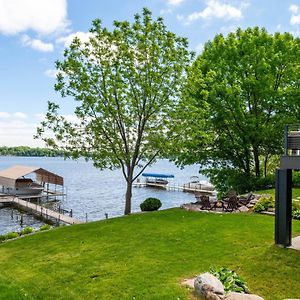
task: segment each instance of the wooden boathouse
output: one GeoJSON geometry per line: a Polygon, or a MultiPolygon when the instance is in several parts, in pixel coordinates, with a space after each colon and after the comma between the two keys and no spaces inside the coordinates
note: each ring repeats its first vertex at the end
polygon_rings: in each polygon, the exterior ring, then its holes
{"type": "Polygon", "coordinates": [[[73,218],[71,213],[71,216],[66,215],[60,211],[56,211],[46,208],[39,204],[30,202],[34,200],[38,201],[44,198],[48,199],[54,197],[65,196],[64,189],[63,190],[64,182],[63,177],[39,167],[17,165],[4,170],[0,171],[0,185],[2,192],[0,195],[0,203],[2,204],[15,206],[20,209],[42,218],[46,221],[51,219],[59,223],[62,222],[68,224],[75,224],[82,223],[81,221],[73,218]],[[24,176],[30,176],[35,173],[35,181],[31,177],[27,178],[24,176]],[[62,187],[58,190],[57,186],[62,187]]]}

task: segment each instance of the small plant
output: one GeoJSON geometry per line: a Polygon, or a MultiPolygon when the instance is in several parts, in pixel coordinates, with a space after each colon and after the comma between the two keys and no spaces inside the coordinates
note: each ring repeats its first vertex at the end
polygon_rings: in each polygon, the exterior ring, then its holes
{"type": "Polygon", "coordinates": [[[275,206],[275,202],[272,196],[270,197],[263,197],[259,199],[259,203],[258,201],[253,208],[253,211],[257,213],[264,211],[266,211],[270,208],[274,208],[275,206]]]}
{"type": "Polygon", "coordinates": [[[147,198],[145,201],[140,204],[140,207],[142,211],[154,211],[159,209],[162,205],[161,201],[159,199],[155,198],[147,198]]]}
{"type": "Polygon", "coordinates": [[[300,201],[298,200],[293,200],[292,203],[292,211],[300,210],[300,201]]]}
{"type": "Polygon", "coordinates": [[[48,224],[46,224],[42,225],[39,229],[41,231],[49,230],[53,227],[52,226],[48,224]]]}
{"type": "Polygon", "coordinates": [[[21,236],[24,235],[32,233],[34,230],[32,227],[25,227],[20,233],[21,236]]]}
{"type": "Polygon", "coordinates": [[[226,293],[231,292],[240,292],[249,293],[249,290],[246,282],[235,272],[226,268],[222,267],[223,268],[216,269],[212,269],[211,268],[210,273],[219,279],[222,283],[224,287],[224,289],[226,293]]]}
{"type": "Polygon", "coordinates": [[[7,240],[19,237],[19,233],[15,232],[10,232],[4,235],[2,236],[4,236],[4,240],[7,240]]]}
{"type": "Polygon", "coordinates": [[[292,218],[295,219],[300,220],[300,210],[296,210],[292,211],[292,218]]]}

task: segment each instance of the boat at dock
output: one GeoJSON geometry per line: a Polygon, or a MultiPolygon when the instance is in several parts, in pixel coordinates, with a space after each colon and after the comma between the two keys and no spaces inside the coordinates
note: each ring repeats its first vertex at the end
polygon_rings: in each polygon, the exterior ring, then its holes
{"type": "Polygon", "coordinates": [[[59,185],[63,186],[63,178],[60,176],[41,168],[28,166],[17,165],[1,171],[0,172],[0,185],[2,188],[2,193],[10,195],[21,196],[21,195],[26,196],[37,197],[41,196],[44,191],[46,185],[46,190],[45,192],[49,191],[49,184],[59,185]],[[30,176],[33,177],[34,173],[36,177],[34,181],[30,176]]]}
{"type": "Polygon", "coordinates": [[[16,180],[16,184],[15,188],[7,187],[2,186],[2,193],[4,193],[12,195],[39,195],[43,193],[44,187],[41,185],[35,182],[30,178],[20,178],[16,180]]]}
{"type": "Polygon", "coordinates": [[[191,180],[187,183],[183,184],[183,190],[189,191],[191,190],[194,192],[206,191],[210,193],[215,191],[215,189],[213,185],[209,182],[207,181],[199,180],[199,177],[197,176],[191,176],[190,179],[191,180]]]}
{"type": "Polygon", "coordinates": [[[165,186],[170,182],[166,179],[170,178],[174,178],[175,176],[171,174],[150,173],[149,173],[143,173],[142,176],[145,177],[146,177],[145,184],[146,182],[146,185],[159,187],[160,186],[165,186]]]}

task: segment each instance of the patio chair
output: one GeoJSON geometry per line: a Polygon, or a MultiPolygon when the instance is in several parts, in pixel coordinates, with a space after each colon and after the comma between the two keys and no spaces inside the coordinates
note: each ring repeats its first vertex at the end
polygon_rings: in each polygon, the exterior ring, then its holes
{"type": "Polygon", "coordinates": [[[229,197],[227,201],[223,201],[223,210],[227,211],[228,212],[233,212],[233,211],[238,209],[238,204],[239,200],[237,196],[232,196],[230,197],[229,197]]]}
{"type": "Polygon", "coordinates": [[[213,208],[209,200],[209,197],[205,195],[199,195],[201,196],[196,196],[197,202],[201,205],[200,208],[202,210],[211,210],[213,208]]]}
{"type": "Polygon", "coordinates": [[[254,199],[254,195],[251,193],[249,193],[248,196],[244,197],[246,196],[242,196],[238,197],[239,203],[240,204],[245,205],[245,206],[250,203],[250,201],[254,199]]]}

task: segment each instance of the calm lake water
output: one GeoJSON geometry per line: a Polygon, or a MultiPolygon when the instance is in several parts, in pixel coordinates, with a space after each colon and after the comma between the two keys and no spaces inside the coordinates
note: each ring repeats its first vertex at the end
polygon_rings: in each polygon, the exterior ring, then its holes
{"type": "MultiPolygon", "coordinates": [[[[89,162],[83,160],[75,161],[61,158],[29,157],[0,157],[0,170],[19,164],[24,165],[41,167],[64,177],[64,181],[67,192],[67,197],[59,202],[51,205],[60,205],[62,209],[73,210],[73,216],[84,221],[87,213],[88,221],[104,219],[107,212],[109,217],[119,216],[123,214],[126,188],[125,180],[120,170],[105,170],[101,171],[97,169],[89,162]]],[[[183,203],[194,201],[193,194],[175,191],[168,191],[151,188],[133,188],[132,211],[140,211],[139,205],[146,197],[155,197],[160,199],[162,203],[162,209],[179,206],[183,203]]],[[[199,168],[197,165],[189,166],[181,170],[167,160],[161,160],[145,170],[150,172],[174,174],[175,178],[170,180],[171,184],[181,184],[189,182],[191,176],[198,175],[200,179],[206,180],[204,176],[199,176],[198,172],[199,168]]],[[[21,216],[19,212],[10,208],[0,208],[0,234],[11,231],[17,231],[21,229],[20,224],[20,220],[21,216]]],[[[23,226],[31,226],[37,228],[43,223],[28,215],[23,215],[23,226]]]]}

